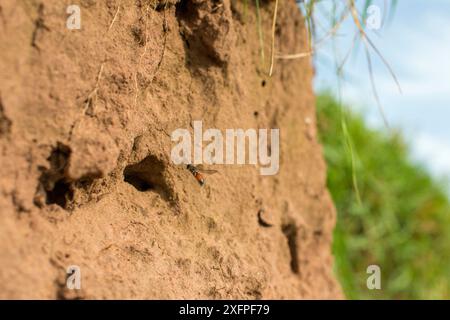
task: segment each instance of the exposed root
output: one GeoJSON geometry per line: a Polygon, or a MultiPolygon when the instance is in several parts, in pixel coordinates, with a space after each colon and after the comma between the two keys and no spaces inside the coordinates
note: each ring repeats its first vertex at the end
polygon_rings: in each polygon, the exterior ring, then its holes
{"type": "Polygon", "coordinates": [[[94,101],[97,97],[98,87],[99,89],[99,84],[102,75],[105,62],[102,62],[100,68],[100,69],[97,75],[97,78],[95,86],[91,92],[88,95],[85,101],[85,103],[81,114],[75,120],[70,128],[68,137],[68,141],[71,141],[72,137],[73,131],[77,124],[81,121],[82,117],[86,115],[89,108],[89,107],[93,105],[94,101]]]}
{"type": "Polygon", "coordinates": [[[278,0],[276,0],[275,3],[274,13],[272,25],[272,33],[271,52],[271,62],[269,70],[269,77],[271,77],[273,72],[274,61],[275,51],[275,36],[276,26],[277,16],[278,4],[278,0]]]}
{"type": "Polygon", "coordinates": [[[120,10],[121,3],[120,1],[116,12],[108,28],[108,32],[110,31],[114,24],[117,18],[118,14],[120,10]]]}

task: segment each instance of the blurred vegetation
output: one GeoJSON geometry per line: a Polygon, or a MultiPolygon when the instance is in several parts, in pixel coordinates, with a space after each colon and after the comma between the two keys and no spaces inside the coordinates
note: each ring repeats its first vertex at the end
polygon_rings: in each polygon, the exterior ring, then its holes
{"type": "Polygon", "coordinates": [[[333,250],[335,258],[335,271],[348,299],[450,299],[450,202],[445,184],[431,177],[424,168],[411,160],[408,147],[401,135],[369,129],[361,116],[343,107],[329,94],[322,94],[317,98],[318,120],[319,130],[328,167],[328,186],[337,208],[338,218],[334,234],[333,250]],[[367,276],[366,269],[372,263],[381,267],[381,290],[368,290],[366,284],[367,276]],[[353,177],[356,177],[358,189],[354,187],[353,177]],[[355,191],[359,189],[360,203],[355,191]]]}

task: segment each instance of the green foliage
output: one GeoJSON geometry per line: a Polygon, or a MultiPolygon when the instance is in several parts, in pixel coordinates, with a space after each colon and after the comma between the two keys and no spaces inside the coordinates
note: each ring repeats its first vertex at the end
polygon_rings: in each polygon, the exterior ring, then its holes
{"type": "Polygon", "coordinates": [[[450,298],[450,204],[445,185],[435,180],[419,165],[414,163],[410,158],[408,148],[399,134],[389,134],[368,128],[360,115],[346,111],[329,94],[322,94],[317,100],[319,130],[324,147],[325,156],[328,166],[328,185],[338,212],[338,218],[334,236],[333,250],[335,257],[335,269],[346,296],[351,299],[413,299],[450,298]],[[382,275],[382,290],[368,290],[366,286],[367,275],[366,268],[372,264],[380,265],[382,275]],[[357,179],[361,202],[358,203],[353,178],[357,179]],[[348,143],[353,144],[353,153],[348,152],[348,143]],[[345,138],[343,127],[347,132],[351,141],[345,138]]]}

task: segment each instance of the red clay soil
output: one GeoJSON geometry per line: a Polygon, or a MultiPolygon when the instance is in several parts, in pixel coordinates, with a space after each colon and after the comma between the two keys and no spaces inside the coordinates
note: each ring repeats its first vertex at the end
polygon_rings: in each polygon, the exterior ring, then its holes
{"type": "MultiPolygon", "coordinates": [[[[70,299],[75,298],[146,298],[265,299],[342,298],[341,290],[332,273],[331,240],[336,214],[325,183],[326,169],[316,133],[315,101],[312,89],[313,70],[310,59],[275,60],[273,77],[268,77],[273,1],[261,1],[261,28],[264,38],[264,62],[261,55],[255,6],[251,0],[246,10],[243,1],[110,0],[106,1],[76,0],[81,9],[81,30],[66,29],[68,2],[58,0],[34,1],[1,1],[0,9],[0,298],[70,299]],[[205,186],[200,186],[185,166],[176,165],[170,160],[171,132],[178,128],[191,129],[193,120],[202,120],[204,128],[280,128],[280,172],[274,176],[262,176],[254,166],[215,165],[218,173],[207,177],[205,186]],[[81,269],[81,291],[66,288],[66,268],[75,264],[81,269]]],[[[280,1],[276,30],[276,53],[290,54],[308,51],[303,18],[294,1],[280,1]]]]}

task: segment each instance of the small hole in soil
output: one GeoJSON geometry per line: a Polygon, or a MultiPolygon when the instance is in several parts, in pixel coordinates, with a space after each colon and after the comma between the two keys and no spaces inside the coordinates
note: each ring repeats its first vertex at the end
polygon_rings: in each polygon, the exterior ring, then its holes
{"type": "Polygon", "coordinates": [[[73,191],[70,183],[68,183],[62,180],[58,180],[55,184],[54,188],[46,193],[46,204],[48,205],[52,204],[56,204],[63,208],[66,208],[68,203],[69,202],[73,200],[73,191]]]}
{"type": "Polygon", "coordinates": [[[261,86],[264,87],[265,87],[266,83],[266,81],[264,80],[261,81],[261,86]]]}
{"type": "Polygon", "coordinates": [[[144,46],[145,44],[145,36],[143,31],[142,28],[141,28],[137,26],[133,26],[131,29],[131,32],[133,36],[136,43],[140,46],[144,46]]]}
{"type": "Polygon", "coordinates": [[[285,236],[286,236],[290,253],[291,259],[290,265],[293,273],[298,274],[299,272],[298,258],[297,243],[297,229],[294,223],[290,223],[282,226],[282,231],[285,236]]]}
{"type": "Polygon", "coordinates": [[[188,13],[189,12],[189,8],[188,1],[184,0],[182,0],[176,4],[176,16],[180,18],[181,18],[185,17],[188,13]]]}
{"type": "Polygon", "coordinates": [[[158,12],[164,11],[168,6],[167,5],[165,2],[160,2],[162,3],[158,3],[156,6],[155,10],[158,12]]]}
{"type": "Polygon", "coordinates": [[[259,112],[258,111],[254,111],[254,113],[253,113],[256,118],[259,114],[259,112]]]}
{"type": "Polygon", "coordinates": [[[73,188],[73,184],[65,178],[65,174],[70,160],[71,150],[68,146],[58,142],[57,146],[52,149],[51,153],[47,159],[49,163],[49,168],[39,167],[42,172],[39,181],[38,190],[36,194],[35,202],[38,206],[56,204],[65,209],[67,209],[74,196],[73,188]]]}
{"type": "Polygon", "coordinates": [[[123,173],[124,181],[132,185],[139,191],[143,192],[151,190],[164,193],[167,189],[164,177],[163,178],[164,167],[163,163],[158,159],[154,156],[150,155],[138,163],[129,165],[125,168],[123,173]]]}
{"type": "Polygon", "coordinates": [[[124,181],[132,185],[139,191],[144,192],[155,188],[153,184],[138,176],[138,175],[131,172],[130,174],[129,170],[125,170],[124,173],[124,181]]]}

